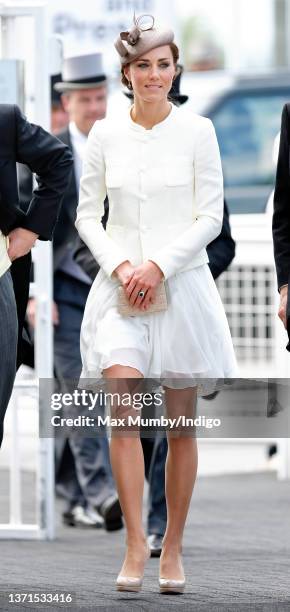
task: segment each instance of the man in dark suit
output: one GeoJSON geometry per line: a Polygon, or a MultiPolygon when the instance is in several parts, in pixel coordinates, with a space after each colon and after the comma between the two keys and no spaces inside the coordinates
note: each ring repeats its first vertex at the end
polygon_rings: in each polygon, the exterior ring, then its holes
{"type": "MultiPolygon", "coordinates": [[[[54,304],[53,311],[54,333],[54,365],[56,376],[63,388],[79,378],[81,371],[80,340],[80,330],[85,306],[92,280],[75,261],[73,255],[77,233],[75,226],[76,211],[83,156],[88,134],[95,121],[105,118],[107,103],[107,80],[102,67],[102,56],[98,53],[65,59],[63,66],[61,80],[53,86],[61,96],[61,101],[69,119],[68,127],[58,134],[58,138],[74,152],[74,166],[70,183],[66,192],[53,239],[54,275],[54,304]]],[[[56,475],[57,491],[66,498],[68,504],[62,518],[67,525],[76,526],[98,527],[104,525],[109,530],[122,528],[121,510],[116,492],[110,465],[108,443],[106,437],[85,438],[81,436],[56,441],[56,475]]],[[[22,168],[20,179],[23,204],[27,201],[24,172],[22,168]]],[[[34,302],[30,301],[28,311],[30,322],[34,321],[34,302]]]]}
{"type": "Polygon", "coordinates": [[[272,227],[273,235],[274,253],[277,277],[278,288],[280,295],[280,301],[278,314],[288,332],[289,342],[286,348],[290,352],[290,302],[288,288],[289,290],[290,260],[290,207],[289,203],[290,197],[290,104],[286,104],[283,109],[282,114],[280,141],[274,198],[274,207],[272,227]]]}
{"type": "MultiPolygon", "coordinates": [[[[141,437],[144,455],[145,469],[145,475],[149,485],[148,537],[148,541],[151,551],[151,556],[160,556],[163,536],[166,526],[167,518],[165,492],[165,465],[167,453],[167,438],[155,438],[141,437]]],[[[228,208],[224,201],[224,212],[222,229],[220,235],[208,245],[207,250],[209,258],[209,267],[215,279],[228,268],[235,255],[235,243],[231,235],[228,208]]],[[[98,271],[99,266],[85,244],[79,238],[75,253],[75,258],[93,281],[98,271]]],[[[178,75],[174,82],[169,98],[178,105],[184,104],[188,100],[188,96],[180,94],[180,80],[183,68],[180,66],[178,75]]],[[[108,208],[105,204],[105,212],[108,216],[108,208]]],[[[126,94],[130,99],[132,94],[126,94]]]]}
{"type": "Polygon", "coordinates": [[[17,344],[20,355],[23,323],[28,297],[31,258],[30,251],[37,238],[44,240],[51,240],[61,201],[71,173],[72,155],[67,147],[40,127],[28,122],[16,105],[0,105],[0,151],[1,155],[0,164],[0,342],[1,350],[0,373],[0,446],[3,438],[3,424],[5,414],[12,390],[16,371],[17,344]],[[26,214],[19,208],[16,166],[17,162],[25,163],[37,176],[38,186],[34,191],[26,214]],[[13,272],[13,283],[10,268],[13,272]]]}

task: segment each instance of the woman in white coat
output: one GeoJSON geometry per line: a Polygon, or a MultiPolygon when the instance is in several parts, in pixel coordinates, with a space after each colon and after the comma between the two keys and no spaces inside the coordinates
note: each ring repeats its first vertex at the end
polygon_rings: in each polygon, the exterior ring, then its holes
{"type": "MultiPolygon", "coordinates": [[[[121,60],[122,80],[133,92],[135,101],[125,117],[97,121],[89,135],[81,182],[76,224],[79,233],[94,255],[101,269],[91,289],[85,310],[81,334],[81,348],[83,367],[81,379],[119,379],[147,378],[163,380],[168,416],[194,416],[197,393],[203,393],[205,380],[236,377],[236,363],[228,325],[220,298],[207,264],[206,246],[220,233],[223,213],[223,182],[219,151],[214,129],[210,120],[173,106],[168,97],[176,71],[178,52],[172,30],[155,29],[153,17],[150,24],[139,18],[130,31],[121,33],[115,44],[121,60]],[[128,301],[135,309],[137,316],[121,316],[117,306],[119,285],[123,286],[128,301]],[[162,312],[150,312],[160,284],[165,279],[168,307],[162,312]],[[102,227],[103,203],[107,192],[109,199],[109,219],[106,233],[102,227]]],[[[142,503],[144,479],[144,463],[141,443],[138,436],[112,436],[110,449],[112,467],[127,530],[127,548],[124,562],[117,580],[117,589],[137,591],[141,588],[144,567],[149,554],[142,522],[142,503]]],[[[160,559],[160,592],[183,592],[185,583],[181,554],[183,532],[197,470],[197,447],[195,436],[168,435],[169,447],[166,468],[167,527],[160,559]]]]}

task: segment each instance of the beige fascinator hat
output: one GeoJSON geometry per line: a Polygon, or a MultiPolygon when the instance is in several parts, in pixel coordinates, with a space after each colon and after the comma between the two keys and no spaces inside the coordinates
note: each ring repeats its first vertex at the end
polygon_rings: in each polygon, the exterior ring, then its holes
{"type": "Polygon", "coordinates": [[[124,66],[137,59],[147,52],[155,48],[172,43],[174,40],[174,32],[169,29],[158,29],[154,27],[154,17],[151,15],[141,15],[140,17],[136,18],[134,13],[133,23],[135,25],[128,31],[120,33],[114,44],[117,51],[120,57],[121,65],[124,66]]]}

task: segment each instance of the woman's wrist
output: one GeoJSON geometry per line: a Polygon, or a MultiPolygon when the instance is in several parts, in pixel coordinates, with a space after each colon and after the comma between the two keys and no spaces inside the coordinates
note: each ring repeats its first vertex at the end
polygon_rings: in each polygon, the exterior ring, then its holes
{"type": "Polygon", "coordinates": [[[160,274],[160,280],[163,280],[164,278],[164,274],[160,267],[152,260],[148,260],[149,263],[154,265],[154,266],[158,271],[160,274]]]}
{"type": "Polygon", "coordinates": [[[129,260],[125,260],[127,261],[122,262],[114,271],[112,275],[116,277],[121,283],[125,283],[132,275],[134,269],[132,265],[129,260]]]}
{"type": "Polygon", "coordinates": [[[285,295],[288,291],[288,284],[285,284],[283,285],[279,288],[279,290],[281,296],[285,295]]]}

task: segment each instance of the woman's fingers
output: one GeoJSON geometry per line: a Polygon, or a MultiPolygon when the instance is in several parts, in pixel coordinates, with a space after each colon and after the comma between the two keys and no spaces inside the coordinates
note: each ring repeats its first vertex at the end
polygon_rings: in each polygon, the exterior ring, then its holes
{"type": "Polygon", "coordinates": [[[154,290],[152,289],[145,289],[139,285],[137,284],[134,288],[131,294],[127,296],[130,304],[131,305],[137,308],[139,308],[145,306],[145,309],[149,305],[152,299],[154,299],[154,290]],[[141,291],[143,295],[139,295],[141,291]]]}
{"type": "Polygon", "coordinates": [[[130,296],[129,300],[130,304],[136,306],[134,307],[139,307],[140,305],[143,301],[146,294],[146,289],[144,289],[139,285],[137,284],[134,289],[130,296]],[[143,295],[140,296],[140,291],[141,291],[143,295]]]}
{"type": "Polygon", "coordinates": [[[134,273],[130,281],[124,284],[124,289],[126,293],[130,305],[143,310],[146,310],[149,306],[155,299],[156,288],[151,286],[152,287],[148,288],[148,281],[138,278],[134,273]],[[142,293],[140,297],[140,292],[142,293]]]}
{"type": "Polygon", "coordinates": [[[142,282],[138,281],[132,277],[132,278],[125,288],[126,293],[130,304],[132,305],[139,306],[139,305],[142,301],[144,296],[139,296],[139,293],[141,290],[145,292],[146,290],[142,284],[142,282]]]}
{"type": "Polygon", "coordinates": [[[150,304],[154,303],[155,299],[155,290],[153,289],[148,289],[148,290],[145,295],[143,300],[140,305],[140,309],[145,311],[149,308],[150,304]]]}
{"type": "Polygon", "coordinates": [[[123,284],[124,288],[127,288],[132,279],[134,275],[135,270],[134,269],[130,272],[132,273],[127,274],[126,278],[127,279],[123,281],[123,284]]]}
{"type": "Polygon", "coordinates": [[[134,279],[134,273],[131,278],[125,284],[126,294],[127,292],[128,297],[130,296],[136,286],[138,280],[134,279]]]}

